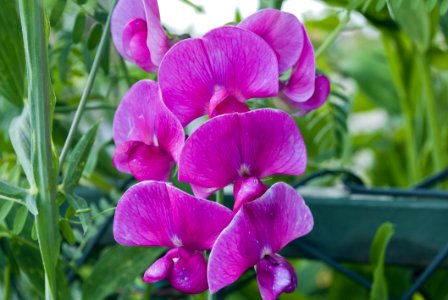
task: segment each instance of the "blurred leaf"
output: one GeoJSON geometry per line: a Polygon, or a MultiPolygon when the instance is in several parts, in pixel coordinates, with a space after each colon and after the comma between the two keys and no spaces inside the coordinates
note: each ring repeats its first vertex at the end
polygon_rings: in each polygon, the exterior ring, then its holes
{"type": "Polygon", "coordinates": [[[61,18],[64,12],[67,2],[67,0],[57,0],[51,11],[50,20],[50,25],[53,26],[57,25],[61,18]]]}
{"type": "Polygon", "coordinates": [[[4,181],[0,179],[0,195],[2,195],[10,197],[17,197],[21,198],[26,196],[27,195],[27,191],[26,190],[9,183],[4,181]]]}
{"type": "Polygon", "coordinates": [[[25,105],[23,110],[20,116],[16,117],[12,122],[9,131],[12,144],[18,159],[21,165],[31,187],[35,186],[34,174],[31,159],[31,130],[29,109],[29,105],[25,105]]]}
{"type": "Polygon", "coordinates": [[[13,207],[14,203],[15,202],[9,201],[3,201],[3,202],[0,207],[0,222],[4,220],[8,215],[13,207]]]}
{"type": "Polygon", "coordinates": [[[384,263],[386,252],[387,246],[389,242],[394,234],[394,228],[392,224],[388,222],[381,225],[376,234],[373,241],[370,254],[371,264],[373,268],[373,279],[372,288],[370,294],[370,300],[388,300],[388,292],[384,269],[384,263]]]}
{"type": "Polygon", "coordinates": [[[90,50],[92,50],[97,47],[100,41],[103,29],[103,27],[101,23],[95,23],[92,27],[89,33],[89,35],[87,41],[87,48],[90,50]]]}
{"type": "Polygon", "coordinates": [[[13,225],[13,230],[14,234],[19,235],[22,231],[24,227],[25,223],[27,219],[28,213],[28,208],[25,206],[21,206],[17,211],[15,217],[13,225]]]}
{"type": "Polygon", "coordinates": [[[414,8],[413,9],[411,1],[405,1],[399,6],[395,0],[388,0],[388,4],[392,12],[395,19],[401,28],[412,40],[421,52],[425,52],[428,48],[430,44],[431,34],[431,23],[428,12],[427,14],[423,0],[417,0],[414,8]]]}
{"type": "Polygon", "coordinates": [[[446,15],[446,14],[448,11],[448,0],[444,0],[441,5],[440,10],[440,15],[446,15]]]}
{"type": "Polygon", "coordinates": [[[86,0],[75,0],[75,1],[78,5],[82,5],[86,3],[88,1],[86,0]]]}
{"type": "Polygon", "coordinates": [[[59,222],[59,226],[62,234],[65,239],[70,245],[74,245],[76,241],[73,231],[68,221],[63,219],[62,218],[59,222]]]}
{"type": "Polygon", "coordinates": [[[85,281],[83,289],[83,299],[88,300],[98,300],[103,299],[115,292],[119,288],[123,288],[128,284],[134,281],[137,276],[141,276],[145,269],[161,254],[163,250],[159,248],[137,247],[132,247],[114,246],[105,253],[98,261],[95,265],[90,275],[85,281]]]}
{"type": "Polygon", "coordinates": [[[88,132],[84,134],[68,157],[67,162],[67,168],[64,177],[63,186],[66,191],[72,191],[77,185],[81,177],[87,160],[92,147],[95,140],[98,127],[98,123],[91,128],[90,128],[88,132]]]}
{"type": "Polygon", "coordinates": [[[75,20],[72,35],[73,43],[79,43],[82,39],[85,27],[86,21],[86,17],[83,11],[80,11],[77,15],[75,20]]]}
{"type": "MultiPolygon", "coordinates": [[[[84,198],[78,196],[75,194],[70,192],[66,192],[66,197],[70,205],[76,210],[84,210],[90,207],[88,205],[84,198]]],[[[83,228],[84,232],[86,232],[90,223],[90,219],[89,218],[90,214],[88,213],[80,213],[79,216],[80,221],[83,228]]]]}
{"type": "Polygon", "coordinates": [[[35,195],[29,194],[27,196],[26,194],[25,201],[26,207],[28,208],[29,212],[33,214],[35,217],[38,213],[37,206],[36,200],[37,200],[35,195]]]}
{"type": "Polygon", "coordinates": [[[21,27],[15,1],[2,1],[2,6],[0,10],[0,44],[2,45],[0,48],[0,102],[2,98],[17,106],[22,106],[25,89],[24,79],[25,77],[25,68],[24,51],[22,38],[21,27]]]}

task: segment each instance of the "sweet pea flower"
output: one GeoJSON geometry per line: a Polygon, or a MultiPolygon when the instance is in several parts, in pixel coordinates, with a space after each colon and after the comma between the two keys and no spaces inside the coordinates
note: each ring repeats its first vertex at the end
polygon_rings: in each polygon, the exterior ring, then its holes
{"type": "Polygon", "coordinates": [[[120,0],[117,4],[112,15],[111,26],[112,38],[116,48],[120,55],[127,60],[136,64],[145,71],[150,72],[156,71],[163,57],[168,50],[172,42],[168,38],[160,22],[160,15],[157,0],[120,0]]]}
{"type": "Polygon", "coordinates": [[[298,115],[303,115],[323,105],[328,97],[330,90],[330,83],[327,77],[321,74],[316,74],[316,69],[314,52],[313,47],[303,24],[292,14],[273,9],[264,9],[255,13],[242,21],[238,26],[255,33],[264,39],[271,47],[275,53],[278,60],[279,73],[281,74],[291,69],[291,76],[285,81],[280,83],[280,90],[279,97],[284,103],[278,107],[292,110],[298,115]]]}
{"type": "Polygon", "coordinates": [[[225,114],[211,119],[195,130],[185,143],[179,159],[179,180],[190,183],[195,195],[199,197],[207,197],[212,193],[234,182],[234,195],[235,201],[234,210],[237,211],[244,203],[252,200],[263,194],[267,188],[261,179],[275,174],[301,175],[306,168],[307,156],[304,142],[297,126],[292,118],[286,113],[273,109],[259,109],[248,112],[225,114]]]}
{"type": "Polygon", "coordinates": [[[166,278],[173,287],[182,292],[193,294],[200,293],[208,289],[207,278],[207,264],[204,254],[204,250],[211,249],[218,235],[230,222],[234,214],[228,209],[223,206],[211,201],[198,199],[166,183],[151,181],[144,181],[127,190],[118,203],[115,214],[113,228],[114,238],[119,244],[127,246],[157,246],[171,248],[166,254],[155,262],[146,271],[143,278],[145,282],[156,282],[166,278]]]}
{"type": "Polygon", "coordinates": [[[158,85],[155,81],[143,80],[133,85],[123,98],[115,114],[113,122],[113,137],[117,147],[113,159],[115,167],[122,172],[130,173],[138,180],[168,180],[172,167],[177,160],[185,138],[182,126],[172,113],[168,110],[161,99],[158,85]]]}
{"type": "Polygon", "coordinates": [[[172,47],[166,54],[160,65],[158,76],[163,99],[168,108],[174,113],[184,127],[194,119],[207,114],[211,117],[224,113],[249,111],[249,108],[243,103],[249,99],[276,96],[278,92],[278,67],[276,55],[270,46],[261,38],[252,32],[233,26],[225,26],[212,30],[205,34],[203,38],[194,38],[183,40],[172,47]]]}
{"type": "Polygon", "coordinates": [[[284,183],[276,183],[261,197],[249,203],[244,204],[242,208],[238,211],[232,221],[217,238],[209,258],[208,273],[209,290],[214,293],[237,280],[248,268],[255,266],[261,296],[265,300],[274,300],[283,292],[293,292],[297,285],[297,277],[294,269],[288,261],[277,253],[291,241],[310,232],[313,226],[313,216],[302,198],[295,189],[284,183]]]}

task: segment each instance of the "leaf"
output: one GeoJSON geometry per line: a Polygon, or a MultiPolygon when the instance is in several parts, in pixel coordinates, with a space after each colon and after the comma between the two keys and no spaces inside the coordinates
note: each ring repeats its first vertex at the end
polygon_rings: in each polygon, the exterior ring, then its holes
{"type": "Polygon", "coordinates": [[[12,121],[9,132],[12,145],[19,161],[23,169],[29,183],[31,187],[35,187],[35,181],[34,177],[32,164],[31,159],[31,131],[30,118],[29,105],[25,105],[21,115],[17,117],[12,121]]]}
{"type": "MultiPolygon", "coordinates": [[[[85,199],[82,198],[73,193],[67,191],[66,196],[66,197],[70,205],[76,210],[83,210],[89,207],[85,199]]],[[[84,232],[86,232],[88,228],[90,221],[89,216],[91,215],[88,213],[82,213],[78,215],[84,232]]]]}
{"type": "Polygon", "coordinates": [[[85,281],[83,289],[83,299],[90,300],[104,299],[109,295],[115,292],[118,288],[122,288],[133,281],[137,276],[141,276],[145,269],[162,253],[162,249],[158,248],[138,247],[132,247],[114,246],[103,255],[95,265],[90,275],[85,281]]]}
{"type": "Polygon", "coordinates": [[[68,221],[61,219],[59,222],[59,226],[62,234],[63,236],[70,245],[74,245],[76,241],[75,236],[71,227],[68,221]]]}
{"type": "Polygon", "coordinates": [[[4,201],[0,208],[0,222],[4,220],[7,217],[11,210],[14,204],[14,202],[10,201],[4,201]]]}
{"type": "Polygon", "coordinates": [[[9,197],[17,197],[21,198],[26,196],[28,194],[26,190],[11,184],[0,179],[0,195],[6,196],[9,197]]]}
{"type": "Polygon", "coordinates": [[[82,39],[83,34],[84,32],[86,21],[86,17],[83,11],[80,11],[77,15],[74,24],[73,31],[72,35],[73,43],[79,43],[82,39]]]}
{"type": "Polygon", "coordinates": [[[0,48],[0,100],[4,99],[17,106],[22,106],[25,90],[25,68],[24,51],[21,28],[18,14],[16,9],[16,5],[15,1],[2,1],[0,12],[0,44],[2,45],[0,48]]]}
{"type": "Polygon", "coordinates": [[[388,291],[387,284],[385,276],[384,267],[384,263],[387,246],[389,242],[394,234],[394,227],[392,223],[387,222],[382,224],[378,230],[375,236],[371,247],[370,256],[371,263],[373,270],[373,279],[372,288],[370,294],[370,300],[388,300],[388,291]]]}
{"type": "Polygon", "coordinates": [[[25,206],[21,206],[17,211],[15,217],[13,225],[13,233],[17,235],[19,235],[22,231],[26,222],[28,214],[28,208],[25,206]]]}
{"type": "Polygon", "coordinates": [[[411,1],[404,1],[399,7],[395,0],[387,0],[389,7],[393,14],[394,18],[402,29],[416,45],[420,52],[425,52],[428,48],[430,44],[431,34],[431,23],[429,15],[426,12],[423,0],[417,0],[416,7],[413,9],[411,1]]]}
{"type": "Polygon", "coordinates": [[[64,177],[63,186],[65,191],[71,192],[77,185],[81,177],[87,160],[92,147],[95,140],[98,127],[98,123],[91,127],[88,131],[78,142],[73,150],[69,155],[67,161],[67,168],[64,177]]]}
{"type": "Polygon", "coordinates": [[[36,204],[37,198],[36,200],[36,195],[28,194],[27,196],[26,194],[25,201],[26,207],[27,207],[30,213],[31,213],[35,216],[38,214],[37,203],[36,204]]]}
{"type": "Polygon", "coordinates": [[[97,47],[100,41],[103,29],[103,28],[102,24],[98,23],[95,23],[92,27],[89,33],[89,35],[87,41],[87,48],[90,50],[92,50],[97,47]]]}
{"type": "Polygon", "coordinates": [[[440,15],[446,15],[446,14],[448,11],[448,0],[444,0],[441,5],[440,8],[440,15]]]}
{"type": "Polygon", "coordinates": [[[57,0],[57,1],[52,10],[51,9],[50,22],[51,26],[53,26],[57,25],[61,18],[64,12],[67,2],[67,0],[57,0]]]}

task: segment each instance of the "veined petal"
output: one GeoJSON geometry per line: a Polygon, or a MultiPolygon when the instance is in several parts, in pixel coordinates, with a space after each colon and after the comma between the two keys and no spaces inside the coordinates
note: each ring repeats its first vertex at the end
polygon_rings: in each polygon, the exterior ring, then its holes
{"type": "Polygon", "coordinates": [[[173,248],[178,247],[184,247],[190,250],[201,250],[210,249],[219,233],[228,225],[233,216],[233,212],[221,205],[207,200],[198,199],[166,183],[151,181],[145,181],[137,184],[124,193],[117,206],[113,227],[115,240],[122,245],[133,246],[160,246],[173,248]]]}
{"type": "Polygon", "coordinates": [[[169,49],[169,45],[167,36],[161,24],[160,20],[160,16],[158,4],[158,0],[144,0],[143,2],[146,18],[147,23],[149,30],[147,38],[147,46],[151,54],[151,61],[155,66],[159,66],[161,62],[163,57],[169,49]]]}
{"type": "MultiPolygon", "coordinates": [[[[300,133],[293,119],[286,113],[272,109],[259,109],[250,112],[227,114],[213,118],[194,131],[185,144],[179,160],[179,180],[201,187],[201,191],[207,191],[212,192],[222,188],[233,182],[240,177],[248,177],[253,176],[262,178],[276,174],[283,174],[298,175],[304,172],[306,165],[307,158],[305,146],[300,133]]],[[[203,197],[208,195],[202,193],[203,197]]]]}
{"type": "Polygon", "coordinates": [[[130,172],[138,181],[149,180],[153,180],[168,181],[171,173],[171,169],[174,164],[173,158],[159,147],[140,143],[140,144],[132,148],[128,155],[128,164],[130,172]]]}
{"type": "Polygon", "coordinates": [[[159,70],[159,78],[162,95],[167,107],[177,116],[184,127],[194,119],[214,111],[218,104],[226,100],[223,96],[231,97],[230,105],[226,105],[225,112],[233,108],[241,111],[244,107],[236,104],[235,100],[242,103],[251,98],[276,96],[278,89],[278,67],[275,53],[264,40],[252,32],[235,27],[225,26],[210,31],[201,39],[189,39],[179,42],[168,51],[161,63],[159,70]],[[210,110],[210,103],[215,93],[220,93],[215,97],[215,102],[210,110]]]}
{"type": "Polygon", "coordinates": [[[292,101],[299,102],[303,102],[307,100],[312,96],[314,92],[315,82],[315,60],[313,47],[304,27],[302,27],[304,39],[304,44],[299,58],[297,62],[292,71],[291,76],[285,86],[280,90],[284,95],[292,101]]]}
{"type": "Polygon", "coordinates": [[[284,258],[277,254],[272,255],[264,258],[256,265],[257,279],[261,295],[263,300],[275,300],[284,292],[289,293],[293,292],[297,286],[297,275],[292,265],[284,258]]]}
{"type": "Polygon", "coordinates": [[[264,257],[273,255],[293,240],[310,232],[313,226],[313,218],[309,209],[302,198],[296,190],[284,183],[276,183],[264,194],[258,199],[243,205],[229,225],[218,237],[209,257],[208,274],[208,280],[211,292],[214,293],[237,280],[244,271],[260,262],[264,257]]]}
{"type": "MultiPolygon", "coordinates": [[[[286,105],[286,109],[292,110],[294,114],[299,116],[304,115],[313,110],[317,109],[323,105],[328,98],[330,91],[330,81],[325,75],[319,74],[315,78],[315,87],[313,95],[309,99],[304,102],[298,102],[292,101],[283,94],[281,92],[280,96],[282,100],[286,105]]],[[[283,104],[278,103],[280,108],[283,104]]]]}
{"type": "Polygon", "coordinates": [[[181,125],[174,115],[168,110],[161,99],[158,85],[155,81],[143,80],[133,85],[123,98],[115,114],[113,124],[113,133],[115,144],[120,145],[128,141],[139,141],[147,145],[151,145],[159,147],[173,158],[176,162],[184,142],[184,133],[181,125]]]}
{"type": "Polygon", "coordinates": [[[279,72],[282,73],[291,68],[298,60],[304,44],[304,32],[302,28],[303,26],[298,19],[294,15],[279,10],[267,8],[267,9],[260,10],[243,20],[238,26],[239,27],[253,32],[260,36],[269,44],[276,54],[278,61],[279,72]]]}

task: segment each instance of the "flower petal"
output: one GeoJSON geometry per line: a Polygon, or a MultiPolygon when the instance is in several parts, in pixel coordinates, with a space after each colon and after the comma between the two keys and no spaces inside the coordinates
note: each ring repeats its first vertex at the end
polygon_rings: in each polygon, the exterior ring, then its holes
{"type": "Polygon", "coordinates": [[[123,34],[123,46],[127,55],[131,58],[130,60],[132,61],[145,71],[148,72],[154,72],[157,68],[151,61],[151,56],[149,50],[146,45],[147,35],[147,25],[145,21],[141,19],[133,19],[126,25],[123,34]]]}
{"type": "Polygon", "coordinates": [[[184,247],[191,250],[199,250],[210,249],[219,233],[227,226],[233,216],[232,211],[214,202],[198,199],[166,183],[150,181],[144,181],[130,188],[122,197],[117,206],[114,223],[114,237],[119,244],[130,246],[143,246],[184,247]]]}
{"type": "Polygon", "coordinates": [[[303,26],[298,19],[294,15],[274,9],[266,9],[260,10],[243,20],[238,26],[239,27],[253,32],[260,36],[269,44],[276,54],[278,61],[279,72],[282,73],[291,68],[297,61],[303,48],[304,42],[303,26]]]}
{"type": "Polygon", "coordinates": [[[149,145],[157,146],[172,156],[173,160],[176,161],[183,146],[185,136],[181,125],[172,113],[166,107],[161,99],[158,86],[156,82],[147,80],[142,80],[133,85],[123,98],[115,114],[113,124],[113,129],[114,141],[118,146],[128,141],[139,141],[149,145]]]}
{"type": "Polygon", "coordinates": [[[143,1],[146,18],[147,23],[150,30],[148,34],[147,41],[147,46],[151,54],[151,61],[155,66],[159,66],[161,62],[163,57],[169,49],[169,45],[167,36],[161,24],[160,20],[160,16],[158,4],[158,0],[145,0],[143,1]]]}
{"type": "Polygon", "coordinates": [[[315,60],[313,47],[304,27],[302,27],[304,38],[304,44],[298,61],[294,67],[292,71],[291,76],[285,86],[280,90],[284,95],[292,101],[299,102],[303,102],[307,100],[312,96],[314,92],[315,80],[315,60]]]}
{"type": "Polygon", "coordinates": [[[317,109],[323,105],[327,99],[330,93],[330,82],[328,78],[324,75],[318,74],[315,79],[315,87],[313,95],[305,102],[298,102],[292,101],[283,95],[281,95],[281,98],[286,105],[287,105],[286,109],[291,109],[295,115],[300,115],[298,116],[304,115],[309,112],[313,110],[317,109]]]}
{"type": "Polygon", "coordinates": [[[292,265],[284,258],[277,254],[267,256],[262,259],[256,266],[257,278],[260,291],[263,300],[275,300],[284,292],[289,293],[293,292],[297,286],[297,275],[292,265]]]}
{"type": "MultiPolygon", "coordinates": [[[[194,131],[185,144],[179,160],[179,180],[200,187],[202,191],[212,192],[222,188],[233,182],[239,177],[246,177],[253,176],[262,178],[276,174],[283,174],[298,175],[304,172],[307,159],[305,146],[300,133],[293,119],[286,113],[272,109],[259,109],[252,112],[228,114],[213,118],[194,131]]],[[[208,195],[202,193],[203,197],[208,195]]]]}
{"type": "Polygon", "coordinates": [[[234,206],[234,210],[235,212],[239,210],[244,203],[249,202],[258,198],[266,192],[268,188],[259,178],[255,177],[241,177],[236,180],[234,187],[234,197],[235,201],[234,206]]]}
{"type": "Polygon", "coordinates": [[[128,165],[131,173],[138,181],[149,180],[153,180],[168,181],[170,176],[172,166],[174,165],[174,161],[172,157],[160,148],[141,143],[131,149],[128,156],[128,165]]]}
{"type": "Polygon", "coordinates": [[[244,271],[260,262],[264,256],[275,254],[291,241],[310,232],[313,226],[313,218],[309,209],[302,198],[296,190],[284,183],[276,183],[263,195],[258,199],[244,205],[238,212],[230,224],[218,237],[209,257],[208,274],[208,280],[211,292],[215,292],[237,280],[244,271]]]}
{"type": "MultiPolygon", "coordinates": [[[[275,54],[268,44],[254,33],[235,27],[225,26],[210,31],[201,39],[187,39],[178,43],[168,51],[160,65],[159,74],[160,86],[163,98],[168,108],[177,116],[181,123],[185,126],[195,119],[210,112],[209,104],[215,92],[219,94],[219,103],[226,100],[221,96],[225,93],[240,102],[256,97],[266,97],[275,96],[278,91],[278,68],[275,54]]],[[[233,106],[241,111],[241,104],[233,106]]]]}
{"type": "Polygon", "coordinates": [[[116,168],[121,172],[127,173],[131,174],[131,171],[129,167],[129,154],[132,150],[132,149],[141,144],[141,142],[133,141],[129,141],[117,146],[116,150],[113,157],[113,163],[116,168]]]}

